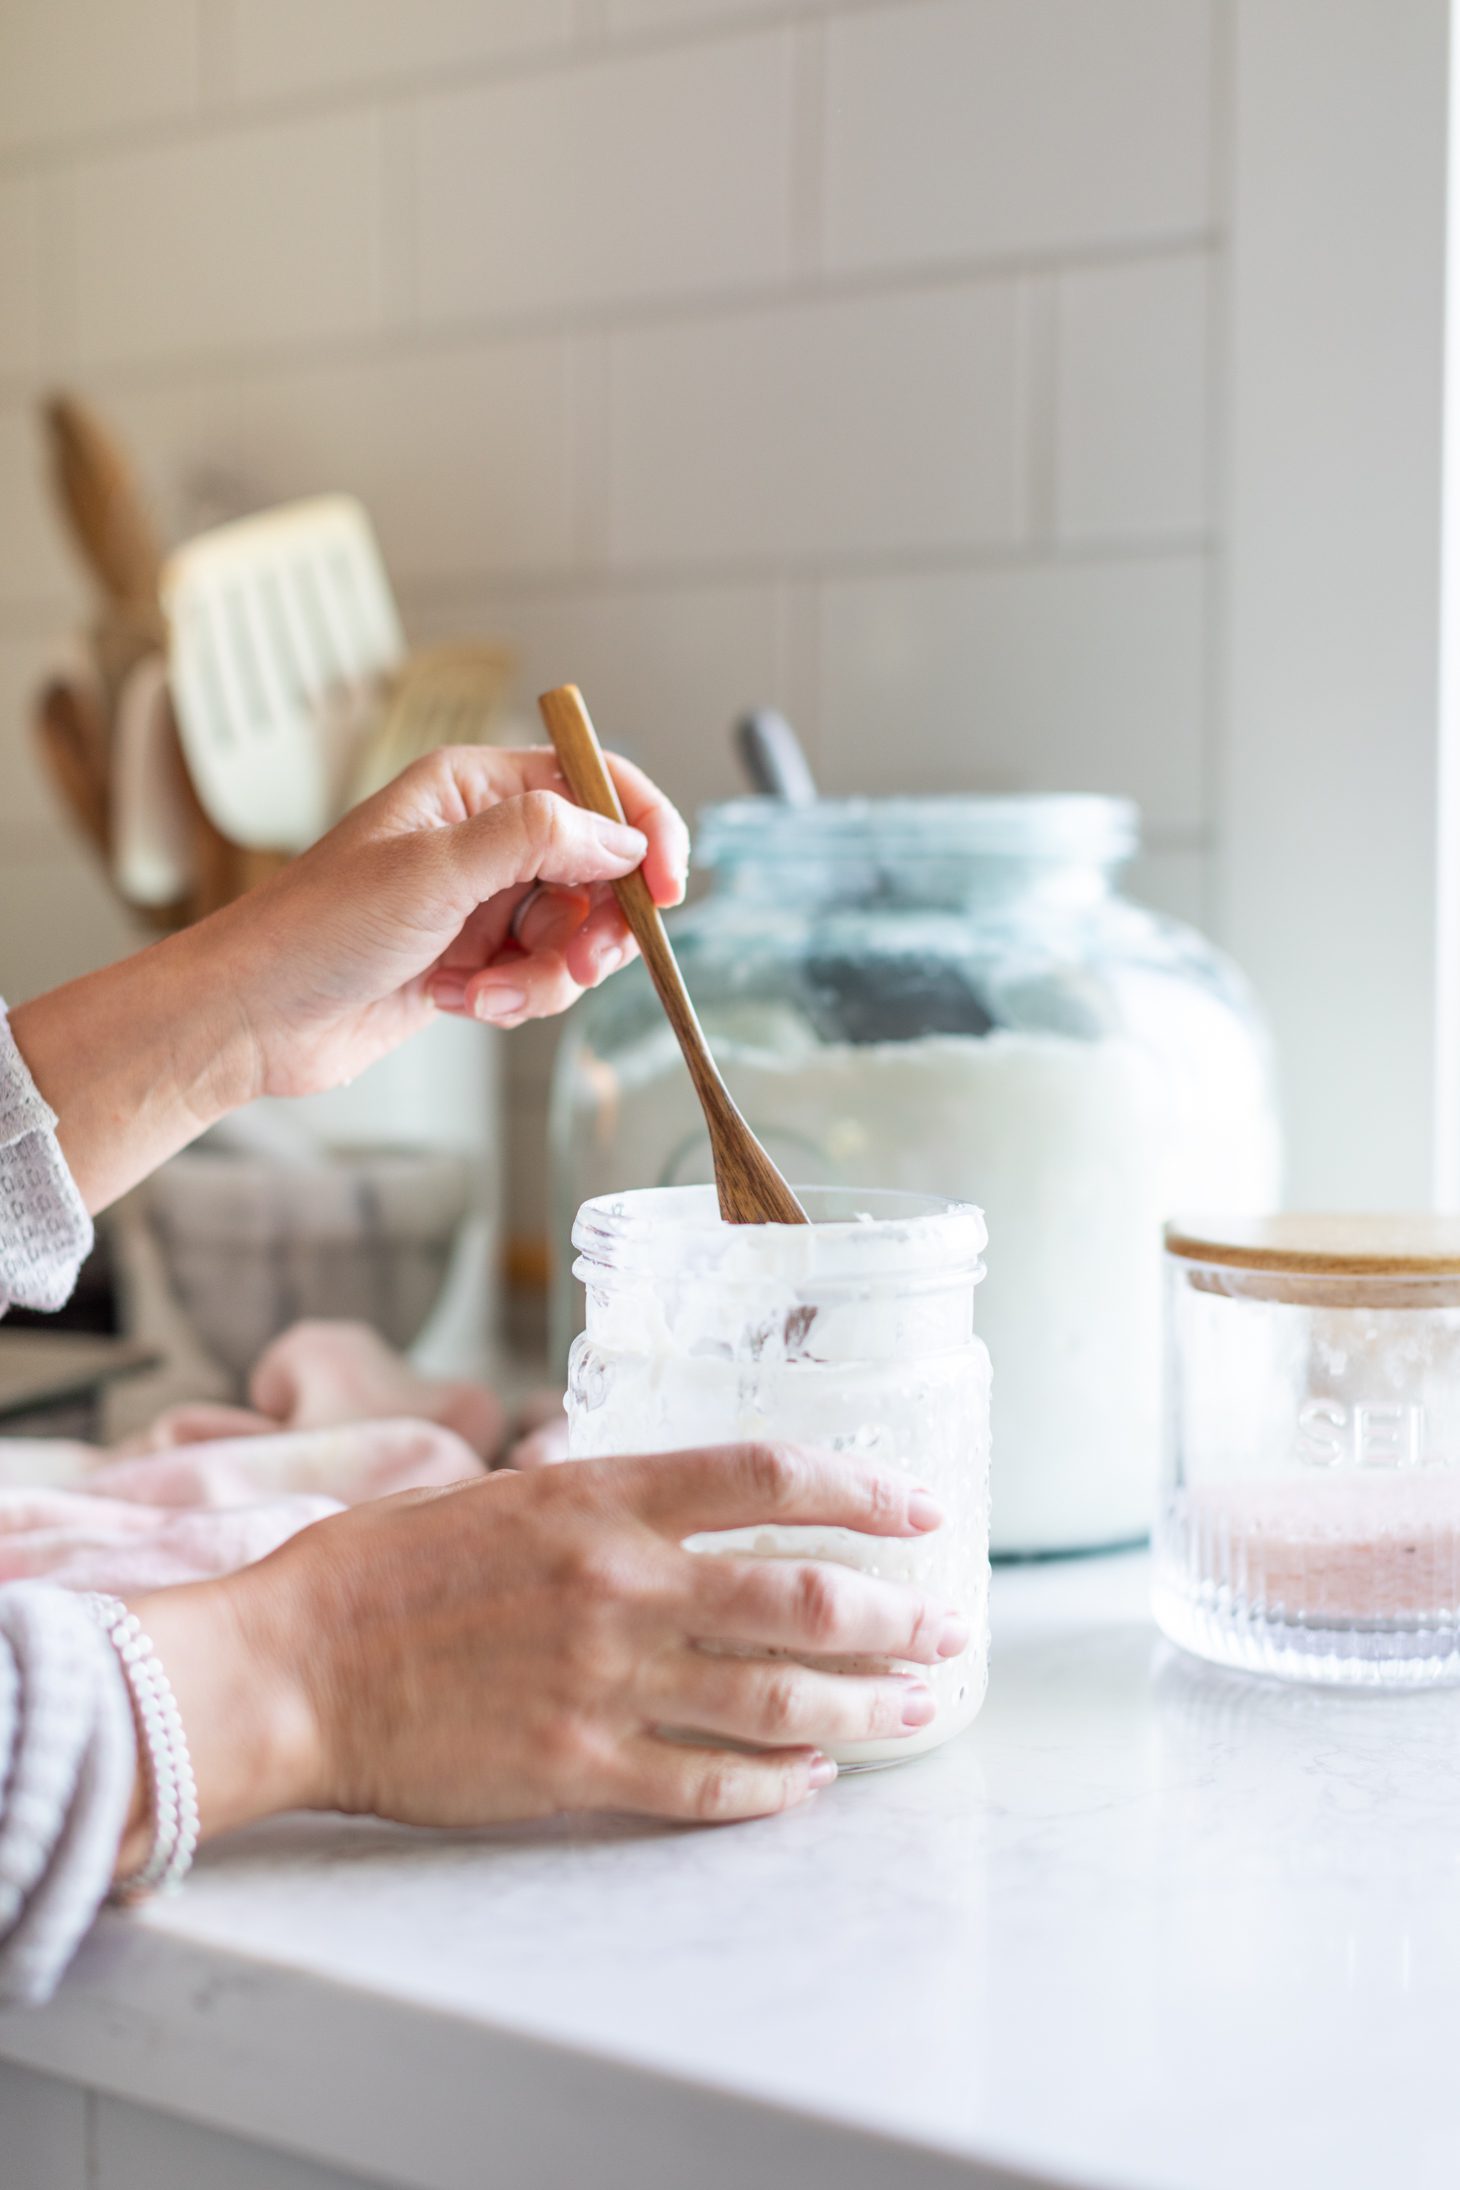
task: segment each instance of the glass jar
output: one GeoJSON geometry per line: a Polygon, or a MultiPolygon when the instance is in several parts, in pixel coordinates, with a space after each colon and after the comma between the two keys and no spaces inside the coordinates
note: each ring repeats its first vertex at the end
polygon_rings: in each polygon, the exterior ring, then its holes
{"type": "MultiPolygon", "coordinates": [[[[787,1177],[816,1183],[904,1188],[973,1202],[984,1208],[996,1252],[979,1319],[995,1365],[994,1553],[1035,1554],[1127,1543],[1148,1534],[1158,1480],[1161,1391],[1161,1226],[1179,1207],[1270,1208],[1278,1192],[1278,1146],[1266,1039],[1248,990],[1232,965],[1188,928],[1122,899],[1115,878],[1137,843],[1137,814],[1126,802],[1091,797],[951,798],[785,804],[755,797],[712,808],[701,820],[696,861],[713,872],[713,890],[671,923],[685,976],[730,1089],[787,1177]]],[[[580,1201],[620,1189],[709,1179],[709,1150],[688,1078],[643,970],[633,966],[574,1010],[557,1062],[552,1117],[555,1243],[564,1242],[580,1201]]],[[[579,1308],[565,1257],[556,1269],[555,1340],[564,1357],[579,1308]]]]}
{"type": "Polygon", "coordinates": [[[1156,1530],[1154,1608],[1163,1632],[1194,1653],[1227,1665],[1331,1684],[1406,1687],[1460,1679],[1460,1219],[1452,1217],[1296,1217],[1172,1226],[1167,1241],[1171,1384],[1165,1479],[1156,1530]]]}
{"type": "Polygon", "coordinates": [[[986,1233],[980,1211],[927,1197],[807,1188],[808,1226],[726,1225],[719,1217],[712,1187],[631,1192],[585,1204],[573,1232],[587,1298],[587,1329],[573,1344],[569,1369],[570,1454],[576,1458],[677,1450],[732,1441],[771,1438],[853,1452],[926,1486],[944,1507],[944,1524],[930,1536],[906,1541],[867,1536],[846,1529],[768,1526],[692,1538],[694,1550],[830,1560],[916,1584],[969,1618],[973,1638],[961,1656],[918,1672],[933,1690],[938,1712],[929,1726],[899,1740],[848,1745],[828,1752],[849,1767],[903,1761],[950,1738],[975,1716],[986,1689],[989,1483],[989,1361],[972,1323],[986,1233]]]}

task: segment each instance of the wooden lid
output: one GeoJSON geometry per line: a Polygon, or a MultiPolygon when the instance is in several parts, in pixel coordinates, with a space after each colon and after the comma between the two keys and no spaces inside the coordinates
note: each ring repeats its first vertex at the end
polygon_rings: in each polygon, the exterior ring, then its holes
{"type": "Polygon", "coordinates": [[[1167,1252],[1182,1259],[1238,1270],[1313,1277],[1460,1278],[1460,1213],[1320,1213],[1290,1212],[1261,1217],[1176,1220],[1166,1227],[1167,1252]]]}

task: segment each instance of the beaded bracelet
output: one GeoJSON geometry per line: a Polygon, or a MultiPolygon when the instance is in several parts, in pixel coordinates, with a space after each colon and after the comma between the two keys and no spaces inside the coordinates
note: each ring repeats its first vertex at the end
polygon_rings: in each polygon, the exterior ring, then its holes
{"type": "Polygon", "coordinates": [[[153,1827],[151,1846],[142,1865],[112,1886],[110,1900],[131,1901],[153,1892],[176,1890],[191,1867],[200,1834],[196,1784],[181,1716],[168,1678],[136,1615],[114,1596],[89,1592],[83,1601],[116,1651],[128,1685],[150,1790],[153,1827]]]}

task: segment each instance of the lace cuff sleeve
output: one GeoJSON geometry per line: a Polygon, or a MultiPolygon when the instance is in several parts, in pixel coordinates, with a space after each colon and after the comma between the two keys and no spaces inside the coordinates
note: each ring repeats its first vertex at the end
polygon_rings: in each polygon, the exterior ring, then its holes
{"type": "Polygon", "coordinates": [[[11,1304],[52,1312],[66,1303],[94,1237],[91,1222],[56,1139],[57,1118],[38,1091],[15,1044],[3,1003],[0,999],[0,1315],[11,1304]]]}

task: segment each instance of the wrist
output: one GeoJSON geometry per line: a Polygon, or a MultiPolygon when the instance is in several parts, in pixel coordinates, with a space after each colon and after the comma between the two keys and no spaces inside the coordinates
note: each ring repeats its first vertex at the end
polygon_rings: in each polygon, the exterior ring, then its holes
{"type": "Polygon", "coordinates": [[[249,1023],[231,988],[227,929],[210,921],[21,1005],[9,1014],[14,1040],[40,1092],[57,1116],[59,1143],[87,1208],[95,1214],[256,1090],[259,1065],[249,1023]]]}
{"type": "MultiPolygon", "coordinates": [[[[295,1669],[303,1653],[290,1636],[290,1622],[254,1580],[255,1569],[222,1580],[170,1589],[133,1600],[132,1605],[172,1685],[190,1751],[203,1839],[283,1811],[320,1806],[324,1795],[323,1749],[309,1696],[295,1669]]],[[[122,1874],[151,1830],[140,1795],[135,1801],[117,1866],[122,1874]]]]}

